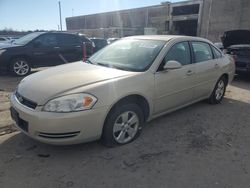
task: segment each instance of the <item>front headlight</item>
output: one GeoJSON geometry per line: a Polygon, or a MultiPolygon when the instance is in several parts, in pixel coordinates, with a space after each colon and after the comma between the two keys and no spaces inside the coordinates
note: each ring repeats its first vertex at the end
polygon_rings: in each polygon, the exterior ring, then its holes
{"type": "Polygon", "coordinates": [[[47,102],[48,103],[44,106],[43,111],[50,112],[74,112],[86,110],[91,109],[95,104],[97,100],[97,98],[89,94],[79,93],[80,94],[75,94],[67,95],[53,99],[47,102]]]}

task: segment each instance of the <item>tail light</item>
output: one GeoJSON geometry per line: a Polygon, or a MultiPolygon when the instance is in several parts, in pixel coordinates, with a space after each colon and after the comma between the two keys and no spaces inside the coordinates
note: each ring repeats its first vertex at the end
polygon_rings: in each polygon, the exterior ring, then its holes
{"type": "Polygon", "coordinates": [[[234,61],[235,62],[236,62],[237,56],[238,55],[232,55],[232,57],[234,61]]]}
{"type": "Polygon", "coordinates": [[[94,53],[94,47],[95,46],[91,45],[91,55],[95,54],[94,53]]]}
{"type": "Polygon", "coordinates": [[[237,57],[237,55],[231,52],[231,56],[235,64],[237,57]]]}
{"type": "Polygon", "coordinates": [[[83,43],[83,48],[82,46],[83,54],[83,61],[85,62],[87,59],[86,47],[86,43],[83,43]]]}
{"type": "Polygon", "coordinates": [[[232,56],[232,60],[235,65],[236,62],[236,57],[234,56],[232,56]]]}

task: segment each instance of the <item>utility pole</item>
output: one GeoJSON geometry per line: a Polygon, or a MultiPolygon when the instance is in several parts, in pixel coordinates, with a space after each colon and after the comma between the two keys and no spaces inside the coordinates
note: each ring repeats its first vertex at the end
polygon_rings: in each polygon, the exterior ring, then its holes
{"type": "Polygon", "coordinates": [[[60,22],[60,28],[62,32],[62,24],[61,11],[61,2],[59,0],[58,4],[59,2],[59,8],[60,22]]]}

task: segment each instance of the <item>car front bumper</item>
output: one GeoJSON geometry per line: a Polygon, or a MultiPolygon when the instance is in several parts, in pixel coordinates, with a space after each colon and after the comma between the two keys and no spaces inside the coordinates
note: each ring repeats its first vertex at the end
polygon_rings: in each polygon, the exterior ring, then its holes
{"type": "Polygon", "coordinates": [[[44,112],[40,110],[34,110],[30,109],[23,105],[16,99],[15,95],[11,95],[11,115],[13,119],[16,123],[17,128],[24,133],[30,137],[41,142],[56,145],[65,145],[76,144],[96,140],[100,138],[102,133],[102,130],[108,108],[106,107],[102,107],[94,109],[79,112],[65,113],[58,113],[44,112]]]}

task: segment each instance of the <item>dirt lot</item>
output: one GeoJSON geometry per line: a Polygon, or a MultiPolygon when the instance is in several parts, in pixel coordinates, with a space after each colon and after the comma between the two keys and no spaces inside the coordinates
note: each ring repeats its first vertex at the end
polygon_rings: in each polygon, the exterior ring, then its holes
{"type": "Polygon", "coordinates": [[[99,142],[63,147],[45,145],[32,140],[18,132],[8,133],[13,131],[8,109],[9,105],[8,96],[14,89],[20,79],[6,76],[0,76],[0,89],[5,90],[0,92],[0,134],[0,170],[0,188],[7,188],[24,187],[28,188],[41,187],[51,188],[64,187],[136,187],[205,188],[249,188],[250,180],[250,77],[238,77],[228,88],[225,100],[219,105],[213,106],[202,102],[157,119],[149,123],[138,140],[126,146],[109,149],[102,146],[99,142]]]}

